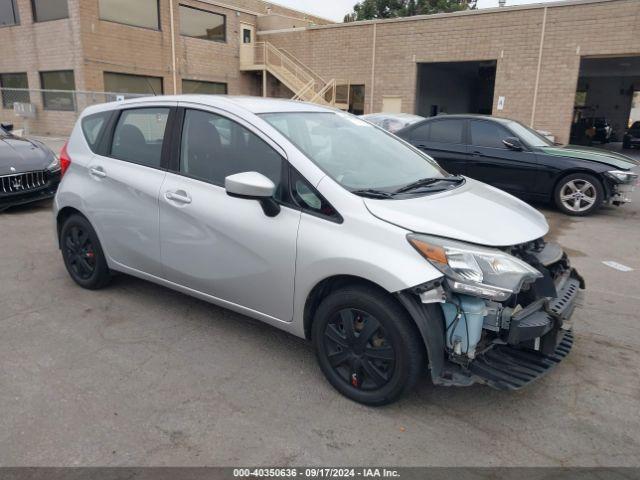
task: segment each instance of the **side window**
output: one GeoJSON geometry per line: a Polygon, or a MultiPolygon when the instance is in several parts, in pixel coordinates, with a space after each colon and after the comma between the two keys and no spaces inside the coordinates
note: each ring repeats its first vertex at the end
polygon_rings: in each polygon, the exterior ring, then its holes
{"type": "Polygon", "coordinates": [[[342,222],[342,218],[338,213],[304,178],[300,173],[292,169],[291,174],[291,192],[293,199],[297,206],[301,208],[305,212],[320,216],[336,222],[342,222]]]}
{"type": "Polygon", "coordinates": [[[163,141],[170,109],[164,108],[146,108],[126,110],[122,112],[115,129],[111,153],[111,157],[150,167],[159,168],[161,164],[161,157],[163,141]]]}
{"type": "Polygon", "coordinates": [[[181,143],[180,172],[184,174],[222,187],[227,176],[238,173],[250,171],[258,172],[269,178],[281,189],[281,181],[283,164],[281,156],[266,143],[253,133],[237,123],[219,115],[199,110],[187,110],[185,114],[181,143]]]}
{"type": "Polygon", "coordinates": [[[463,143],[463,135],[464,121],[458,120],[451,119],[447,120],[439,120],[431,122],[431,126],[429,140],[433,142],[452,144],[459,144],[463,143]]]}
{"type": "Polygon", "coordinates": [[[431,122],[427,122],[414,128],[411,132],[411,139],[417,141],[429,141],[430,128],[431,122]]]}
{"type": "Polygon", "coordinates": [[[98,146],[98,143],[105,124],[112,113],[110,110],[106,112],[102,112],[87,116],[83,119],[81,124],[83,133],[88,144],[91,150],[95,153],[98,146]]]}
{"type": "Polygon", "coordinates": [[[475,146],[492,148],[507,149],[503,142],[504,139],[511,136],[508,131],[499,125],[486,121],[471,121],[471,144],[475,146]]]}

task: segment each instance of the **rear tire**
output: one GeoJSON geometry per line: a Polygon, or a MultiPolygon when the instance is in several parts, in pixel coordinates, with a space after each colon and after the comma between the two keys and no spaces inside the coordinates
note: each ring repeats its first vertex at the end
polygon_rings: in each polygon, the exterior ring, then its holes
{"type": "Polygon", "coordinates": [[[421,373],[426,369],[425,350],[419,332],[404,309],[387,294],[370,286],[349,286],[332,293],[321,302],[315,314],[312,329],[312,339],[319,364],[328,381],[343,395],[357,402],[374,406],[389,404],[396,400],[404,393],[413,388],[421,373]]]}
{"type": "Polygon", "coordinates": [[[60,246],[65,266],[74,282],[84,288],[94,290],[102,288],[108,284],[111,279],[111,274],[98,238],[96,233],[88,220],[80,215],[72,215],[64,222],[60,231],[60,246]]]}
{"type": "Polygon", "coordinates": [[[558,183],[554,192],[554,200],[556,205],[563,213],[574,216],[583,216],[590,215],[600,207],[604,200],[604,189],[600,180],[594,176],[586,173],[574,173],[563,177],[558,183]]]}

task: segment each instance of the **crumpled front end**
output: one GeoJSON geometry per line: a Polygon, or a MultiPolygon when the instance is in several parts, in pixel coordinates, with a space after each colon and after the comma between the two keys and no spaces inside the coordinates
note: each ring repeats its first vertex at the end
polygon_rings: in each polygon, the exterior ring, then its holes
{"type": "MultiPolygon", "coordinates": [[[[540,276],[503,301],[497,301],[476,295],[454,292],[446,278],[436,284],[414,288],[413,295],[419,296],[420,307],[430,317],[438,316],[439,320],[430,325],[442,324],[442,333],[430,328],[429,335],[445,335],[440,344],[444,358],[440,359],[437,351],[429,351],[431,372],[434,383],[445,385],[466,385],[482,383],[501,390],[516,390],[546,374],[569,354],[573,344],[572,324],[571,319],[580,290],[585,288],[584,280],[570,264],[568,257],[558,245],[539,240],[503,249],[540,272],[540,276]]],[[[438,349],[432,342],[427,348],[438,349]]],[[[421,329],[426,342],[425,331],[421,329]]]]}

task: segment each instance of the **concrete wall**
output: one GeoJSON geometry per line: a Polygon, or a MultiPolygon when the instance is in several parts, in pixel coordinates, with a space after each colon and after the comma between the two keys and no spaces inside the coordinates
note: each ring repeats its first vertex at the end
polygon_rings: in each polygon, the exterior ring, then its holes
{"type": "Polygon", "coordinates": [[[316,23],[309,20],[276,14],[272,14],[268,15],[262,15],[257,17],[257,27],[259,31],[285,29],[306,27],[316,23]]]}
{"type": "MultiPolygon", "coordinates": [[[[162,77],[166,94],[174,94],[172,69],[171,30],[169,8],[169,0],[160,0],[161,30],[157,31],[100,20],[98,16],[98,0],[84,0],[81,19],[83,58],[85,65],[85,79],[89,90],[104,91],[103,73],[107,71],[162,77]]],[[[180,0],[182,4],[225,15],[227,27],[227,42],[217,42],[193,38],[180,35],[179,0],[172,0],[174,4],[177,79],[176,92],[181,93],[181,79],[210,81],[227,83],[229,94],[256,94],[260,88],[255,76],[242,74],[239,69],[240,23],[256,24],[256,16],[245,13],[192,0],[180,0]]]]}
{"type": "Polygon", "coordinates": [[[367,112],[380,111],[383,95],[398,95],[402,97],[403,111],[415,112],[417,85],[417,62],[497,60],[493,113],[516,119],[555,134],[559,141],[568,141],[581,56],[618,55],[640,54],[640,0],[588,0],[561,4],[549,4],[546,9],[540,6],[511,7],[405,19],[322,26],[285,32],[262,32],[261,38],[287,49],[326,78],[346,78],[354,83],[366,83],[367,112]],[[506,98],[505,109],[499,113],[495,108],[499,95],[506,98]],[[542,61],[536,96],[536,80],[540,52],[542,61]],[[545,41],[540,43],[546,11],[545,41]]]}
{"type": "MultiPolygon", "coordinates": [[[[154,30],[99,20],[98,0],[68,0],[70,18],[34,24],[30,0],[17,0],[20,25],[0,28],[0,41],[3,46],[3,53],[0,57],[0,73],[28,73],[29,88],[41,89],[39,72],[51,70],[74,70],[76,90],[104,91],[104,71],[161,77],[165,93],[172,94],[174,90],[171,41],[170,1],[174,4],[174,22],[176,49],[176,92],[181,93],[181,79],[223,82],[228,84],[228,94],[261,95],[261,83],[258,75],[240,72],[239,65],[240,28],[242,22],[255,25],[259,16],[276,15],[299,19],[302,24],[327,24],[328,20],[259,0],[160,0],[160,30],[154,30]],[[227,42],[216,42],[180,36],[179,3],[226,15],[227,29],[227,42]]],[[[37,119],[30,122],[31,131],[44,134],[68,134],[77,118],[77,112],[44,111],[40,93],[32,93],[30,100],[37,107],[37,119]]],[[[0,106],[0,121],[14,123],[16,128],[22,128],[22,121],[14,116],[12,110],[4,109],[0,106]]],[[[80,95],[78,99],[79,110],[88,104],[104,101],[103,97],[90,98],[80,95]]]]}

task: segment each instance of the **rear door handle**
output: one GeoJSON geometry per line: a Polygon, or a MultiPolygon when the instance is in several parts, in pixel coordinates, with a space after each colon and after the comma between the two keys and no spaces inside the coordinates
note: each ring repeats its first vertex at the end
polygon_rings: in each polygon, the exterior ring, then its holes
{"type": "Polygon", "coordinates": [[[473,153],[472,151],[472,155],[476,157],[480,157],[484,155],[482,153],[478,151],[474,151],[473,153]]]}
{"type": "Polygon", "coordinates": [[[106,173],[102,167],[91,167],[89,170],[90,175],[100,178],[106,178],[107,174],[106,173]]]}
{"type": "Polygon", "coordinates": [[[190,204],[192,201],[191,197],[187,193],[183,191],[167,191],[165,194],[165,198],[168,200],[184,204],[190,204]]]}

